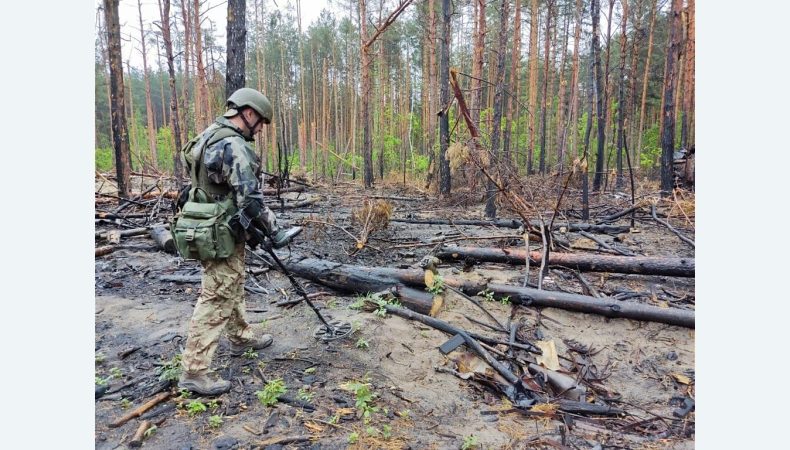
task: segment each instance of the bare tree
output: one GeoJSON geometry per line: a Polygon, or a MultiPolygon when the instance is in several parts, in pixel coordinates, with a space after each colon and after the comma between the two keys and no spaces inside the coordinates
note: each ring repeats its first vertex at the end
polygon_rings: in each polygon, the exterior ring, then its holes
{"type": "Polygon", "coordinates": [[[141,1],[137,0],[138,8],[141,40],[141,51],[143,62],[145,94],[146,100],[147,133],[150,155],[150,167],[156,170],[158,163],[156,141],[156,128],[154,122],[154,115],[151,97],[151,91],[150,80],[147,62],[147,57],[146,42],[141,10],[141,1]]]}
{"type": "Polygon", "coordinates": [[[530,35],[529,66],[529,110],[530,114],[529,123],[529,138],[527,164],[528,174],[533,174],[533,163],[535,139],[535,135],[537,124],[537,78],[538,74],[537,70],[538,54],[538,23],[539,11],[538,0],[532,0],[531,8],[530,35]]]}
{"type": "Polygon", "coordinates": [[[595,171],[593,182],[593,190],[596,191],[600,190],[602,182],[604,155],[606,116],[605,109],[605,92],[606,88],[603,83],[604,74],[602,72],[600,56],[599,30],[600,4],[598,0],[592,0],[591,6],[592,24],[592,48],[594,75],[595,78],[594,89],[596,95],[597,113],[597,147],[595,171]]]}
{"type": "Polygon", "coordinates": [[[170,23],[170,0],[158,0],[160,12],[160,24],[165,48],[169,79],[170,97],[170,108],[171,112],[170,117],[175,145],[175,150],[173,155],[174,169],[174,174],[178,188],[181,189],[182,185],[182,165],[180,151],[182,144],[179,119],[179,111],[177,98],[176,81],[170,23]]]}
{"type": "Polygon", "coordinates": [[[440,120],[440,151],[439,155],[440,193],[445,196],[450,194],[451,180],[449,162],[446,158],[446,154],[449,144],[449,104],[450,100],[449,85],[449,51],[451,35],[450,30],[450,0],[442,0],[443,29],[441,43],[440,68],[440,100],[443,110],[440,120]]]}
{"type": "MultiPolygon", "coordinates": [[[[510,0],[502,0],[500,15],[500,26],[495,83],[495,94],[493,108],[493,120],[491,138],[491,155],[489,169],[492,172],[498,165],[500,131],[500,127],[504,106],[504,88],[505,56],[507,44],[509,7],[510,0]]],[[[496,199],[497,187],[493,180],[487,180],[485,215],[489,218],[496,218],[496,199]]]]}
{"type": "Polygon", "coordinates": [[[625,75],[626,61],[627,30],[628,4],[627,0],[621,0],[622,8],[620,51],[620,73],[617,112],[618,116],[617,121],[617,147],[616,176],[615,189],[622,189],[623,185],[623,148],[625,144],[625,132],[624,127],[625,93],[626,73],[625,75]]]}
{"type": "Polygon", "coordinates": [[[112,124],[113,142],[119,197],[129,197],[131,161],[125,117],[125,111],[123,79],[123,70],[121,54],[120,28],[118,10],[119,0],[104,0],[105,23],[107,30],[107,37],[110,74],[110,97],[112,116],[112,124]]]}
{"type": "Polygon", "coordinates": [[[661,188],[662,196],[668,196],[673,187],[673,159],[675,135],[674,94],[677,74],[676,67],[680,54],[680,36],[682,32],[680,19],[682,0],[672,0],[669,21],[669,45],[667,50],[664,89],[663,123],[661,133],[661,144],[662,148],[661,163],[661,188]]]}
{"type": "Polygon", "coordinates": [[[227,45],[226,80],[226,86],[225,97],[228,98],[235,91],[245,86],[245,68],[246,46],[246,22],[245,18],[246,8],[246,0],[228,0],[227,13],[227,45]]]}

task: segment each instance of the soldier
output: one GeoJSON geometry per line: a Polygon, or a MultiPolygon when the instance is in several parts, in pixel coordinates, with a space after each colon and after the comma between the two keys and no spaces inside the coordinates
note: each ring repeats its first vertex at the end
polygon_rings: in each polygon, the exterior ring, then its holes
{"type": "Polygon", "coordinates": [[[283,230],[277,225],[274,213],[264,205],[257,174],[260,162],[251,145],[255,136],[272,118],[272,106],[266,96],[252,88],[240,88],[227,99],[227,111],[196,138],[193,146],[185,151],[184,158],[194,186],[203,190],[217,203],[232,197],[236,212],[229,221],[236,237],[235,251],[228,258],[203,260],[202,291],[196,305],[189,325],[185,351],[182,356],[182,374],[178,383],[178,387],[205,395],[218,395],[230,390],[230,382],[211,373],[210,366],[222,332],[226,330],[231,355],[238,356],[248,349],[263,349],[273,342],[272,336],[254,330],[245,319],[244,285],[245,279],[244,256],[245,240],[254,248],[259,244],[247,230],[255,227],[271,238],[273,248],[285,247],[301,230],[301,226],[283,230]]]}

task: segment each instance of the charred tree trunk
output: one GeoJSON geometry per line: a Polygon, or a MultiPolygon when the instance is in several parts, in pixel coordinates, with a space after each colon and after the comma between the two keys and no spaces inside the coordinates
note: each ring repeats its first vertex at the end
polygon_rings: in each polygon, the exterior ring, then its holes
{"type": "Polygon", "coordinates": [[[550,106],[550,102],[548,94],[548,84],[550,70],[549,65],[550,52],[552,7],[554,1],[547,1],[547,8],[546,31],[544,50],[544,74],[542,91],[541,123],[540,146],[539,173],[545,176],[546,164],[546,136],[547,118],[548,110],[550,106]]]}
{"type": "Polygon", "coordinates": [[[648,76],[652,54],[655,23],[658,12],[654,0],[651,0],[651,16],[649,28],[648,47],[647,56],[645,62],[645,66],[642,79],[642,91],[641,96],[639,126],[638,124],[637,135],[636,160],[640,161],[641,157],[642,143],[645,117],[646,113],[646,105],[648,86],[648,76]]]}
{"type": "Polygon", "coordinates": [[[661,145],[662,149],[661,162],[661,190],[662,196],[668,196],[673,188],[673,159],[675,136],[674,95],[676,79],[676,68],[680,55],[680,40],[681,28],[680,19],[682,0],[672,0],[669,31],[669,45],[666,58],[666,77],[664,81],[664,89],[663,124],[661,132],[661,145]]]}
{"type": "Polygon", "coordinates": [[[367,45],[367,27],[366,0],[360,0],[359,4],[360,10],[360,28],[361,50],[361,76],[362,80],[361,107],[363,134],[363,145],[362,150],[364,166],[363,174],[364,188],[371,188],[373,183],[372,143],[369,98],[371,93],[370,84],[370,50],[367,45]]]}
{"type": "Polygon", "coordinates": [[[617,126],[617,148],[616,171],[616,176],[615,189],[622,189],[623,185],[623,151],[625,136],[624,124],[625,114],[625,94],[626,90],[625,85],[626,82],[625,69],[627,37],[627,32],[628,4],[627,0],[621,0],[623,11],[621,36],[620,45],[620,72],[617,113],[618,113],[617,126]]]}
{"type": "Polygon", "coordinates": [[[246,8],[246,0],[228,0],[227,13],[227,41],[226,84],[225,98],[228,98],[235,91],[245,86],[245,67],[246,45],[246,22],[245,18],[246,8]]]}
{"type": "Polygon", "coordinates": [[[527,152],[527,168],[528,174],[533,174],[533,165],[535,138],[535,132],[537,125],[537,67],[538,49],[537,45],[538,35],[538,19],[539,13],[538,0],[532,0],[531,7],[529,65],[529,142],[527,152]]]}
{"type": "MultiPolygon", "coordinates": [[[[450,98],[449,87],[449,51],[451,35],[450,30],[450,0],[442,0],[443,31],[442,32],[440,63],[440,101],[443,108],[448,107],[450,98]]],[[[451,185],[451,177],[449,163],[446,157],[450,137],[449,126],[449,108],[447,108],[440,117],[440,151],[439,155],[440,193],[445,196],[450,195],[451,185]]]]}
{"type": "Polygon", "coordinates": [[[118,10],[119,0],[104,0],[105,20],[108,35],[107,40],[110,71],[110,98],[112,114],[112,130],[119,197],[129,197],[131,161],[127,128],[125,117],[124,88],[123,79],[123,68],[121,54],[120,29],[118,10]]]}
{"type": "Polygon", "coordinates": [[[681,142],[682,146],[688,150],[694,147],[694,118],[695,114],[694,110],[695,104],[694,96],[695,86],[695,0],[688,0],[687,30],[685,51],[686,59],[686,66],[684,84],[684,99],[683,104],[681,142]]]}
{"type": "Polygon", "coordinates": [[[514,23],[512,53],[511,54],[510,83],[512,91],[507,100],[507,106],[503,136],[503,161],[508,166],[512,166],[511,147],[511,140],[513,117],[518,117],[518,107],[514,104],[519,97],[519,68],[521,49],[521,42],[520,38],[521,30],[521,4],[520,0],[515,0],[514,11],[514,23]]]}
{"type": "Polygon", "coordinates": [[[182,145],[178,103],[177,98],[176,81],[170,23],[170,4],[171,0],[164,0],[164,4],[159,0],[161,25],[162,33],[165,49],[169,76],[170,100],[170,108],[171,112],[170,117],[175,144],[175,150],[173,155],[174,167],[174,174],[179,191],[182,187],[182,164],[180,150],[182,145]]]}
{"type": "Polygon", "coordinates": [[[592,24],[592,45],[594,77],[595,77],[594,88],[597,102],[597,148],[595,170],[593,182],[593,191],[599,191],[602,186],[604,163],[604,158],[606,115],[604,100],[606,94],[603,82],[604,75],[601,66],[599,32],[600,7],[599,0],[592,0],[591,6],[592,24]]]}
{"type": "MultiPolygon", "coordinates": [[[[494,105],[492,130],[491,135],[491,151],[489,169],[494,174],[499,165],[499,151],[501,128],[500,124],[501,122],[504,104],[504,92],[505,58],[508,28],[509,0],[503,0],[501,5],[500,18],[500,27],[496,73],[494,105]]],[[[497,190],[494,181],[489,179],[487,182],[486,197],[485,216],[489,218],[496,218],[496,194],[497,190]]]]}
{"type": "Polygon", "coordinates": [[[613,318],[626,318],[636,320],[665,323],[690,328],[695,328],[695,312],[677,308],[663,308],[655,306],[617,300],[612,298],[600,298],[560,292],[490,283],[486,286],[496,294],[509,296],[511,300],[523,305],[552,307],[581,312],[600,315],[613,318]]]}
{"type": "MultiPolygon", "coordinates": [[[[645,257],[635,257],[600,255],[583,255],[568,253],[552,252],[549,257],[548,265],[559,265],[575,269],[584,272],[609,272],[631,274],[689,277],[695,277],[695,260],[691,258],[645,257]]],[[[445,260],[460,260],[494,262],[518,265],[524,265],[527,254],[523,248],[490,248],[445,246],[436,253],[436,257],[445,260]]],[[[530,264],[539,264],[542,259],[542,252],[529,252],[530,264]]]]}

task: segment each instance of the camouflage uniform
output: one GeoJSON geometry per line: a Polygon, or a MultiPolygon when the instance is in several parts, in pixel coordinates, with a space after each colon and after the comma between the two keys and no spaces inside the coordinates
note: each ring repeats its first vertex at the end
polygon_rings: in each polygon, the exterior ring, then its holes
{"type": "MultiPolygon", "coordinates": [[[[244,240],[237,242],[235,253],[226,259],[203,261],[202,291],[194,310],[189,326],[186,347],[182,357],[182,366],[185,372],[197,374],[207,372],[217,348],[220,334],[227,330],[228,339],[234,343],[241,343],[255,336],[245,317],[244,283],[245,279],[244,256],[244,240]]],[[[259,167],[259,160],[252,148],[241,135],[235,135],[221,140],[205,149],[201,170],[205,169],[211,184],[219,186],[227,186],[239,210],[251,202],[259,202],[262,214],[257,218],[273,233],[277,228],[274,212],[263,205],[263,197],[256,174],[259,167]]],[[[197,158],[204,143],[216,130],[223,126],[237,128],[225,117],[220,117],[202,133],[200,142],[192,150],[193,161],[197,158]]],[[[187,157],[187,169],[191,171],[187,157]]]]}

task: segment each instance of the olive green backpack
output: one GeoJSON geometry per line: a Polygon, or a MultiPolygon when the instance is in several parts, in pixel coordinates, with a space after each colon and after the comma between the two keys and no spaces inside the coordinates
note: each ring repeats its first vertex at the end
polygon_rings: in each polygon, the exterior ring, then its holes
{"type": "MultiPolygon", "coordinates": [[[[230,194],[230,188],[209,183],[207,174],[200,172],[204,152],[206,148],[222,139],[239,134],[230,128],[222,127],[215,131],[202,147],[197,158],[191,161],[191,175],[193,187],[190,189],[187,201],[176,215],[170,228],[179,254],[185,259],[194,259],[202,261],[227,258],[234,253],[236,244],[235,236],[229,222],[237,210],[231,196],[216,203],[212,194],[230,194]]],[[[200,142],[200,134],[188,142],[181,151],[185,159],[192,160],[192,148],[200,142]]]]}

